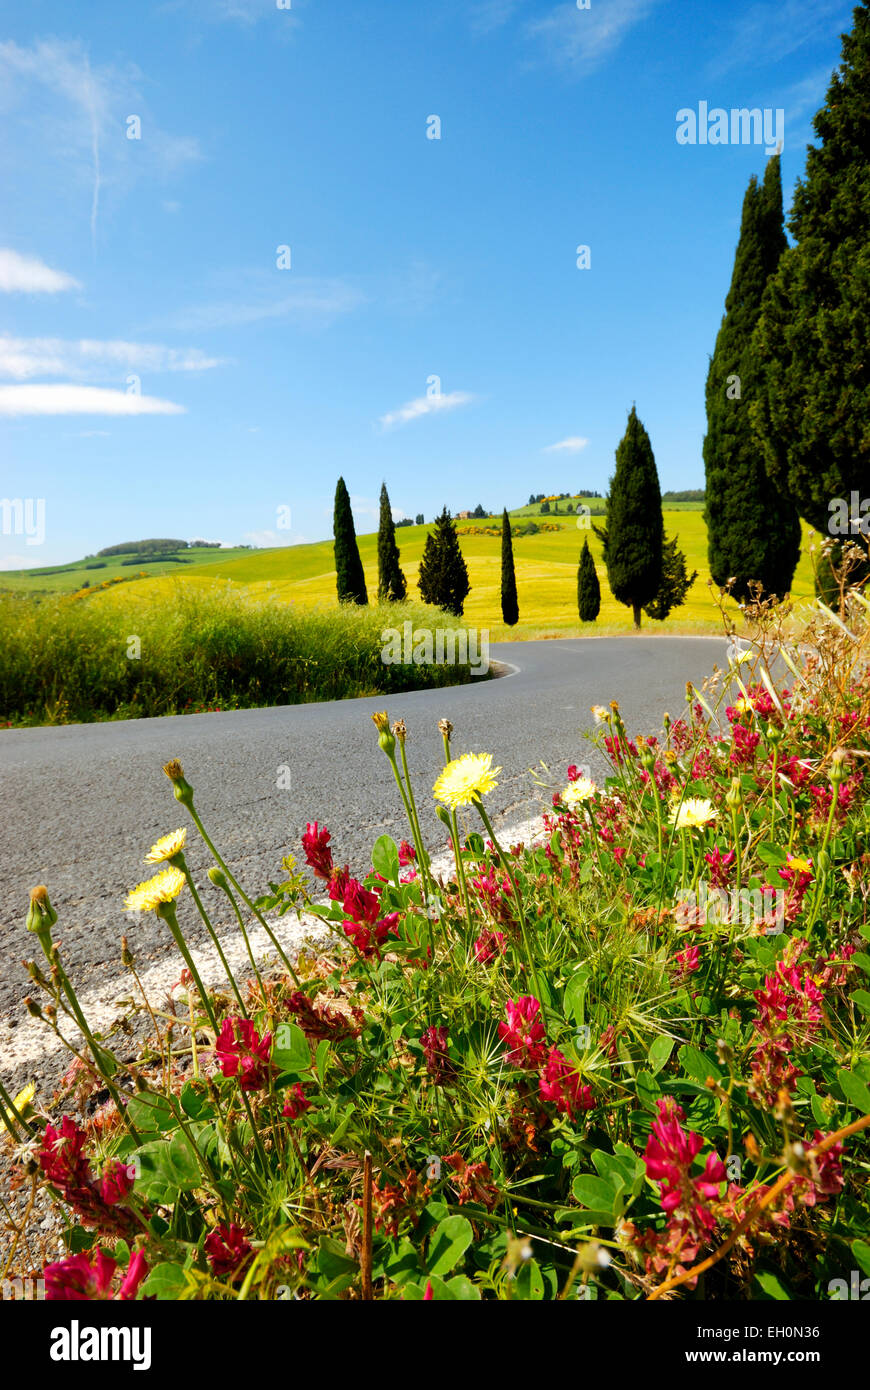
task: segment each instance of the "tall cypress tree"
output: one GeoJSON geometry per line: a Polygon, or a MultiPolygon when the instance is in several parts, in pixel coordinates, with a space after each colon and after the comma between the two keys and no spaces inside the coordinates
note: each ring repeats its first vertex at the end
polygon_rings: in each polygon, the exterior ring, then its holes
{"type": "Polygon", "coordinates": [[[597,575],[595,564],[588,543],[585,537],[578,567],[578,611],[581,622],[591,622],[596,620],[600,612],[601,598],[600,584],[597,575]]]}
{"type": "Polygon", "coordinates": [[[378,596],[380,601],[400,601],[406,597],[407,588],[405,577],[401,568],[399,551],[395,536],[395,527],[385,482],[383,482],[380,495],[380,508],[378,542],[378,569],[379,579],[378,596]]]}
{"type": "Polygon", "coordinates": [[[635,629],[640,629],[642,608],[656,598],[660,585],[663,567],[663,522],[659,479],[649,437],[633,406],[629,416],[626,431],[616,450],[616,467],[609,486],[606,527],[594,528],[601,540],[610,589],[617,601],[632,608],[635,629]]]}
{"type": "Polygon", "coordinates": [[[678,548],[678,536],[667,539],[663,532],[663,556],[662,577],[658,593],[652,603],[645,606],[644,610],[650,618],[662,622],[674,608],[682,605],[697,576],[696,570],[689,575],[687,570],[685,554],[678,548]]]}
{"type": "Polygon", "coordinates": [[[763,385],[750,410],[769,476],[777,487],[791,494],[801,516],[825,533],[832,518],[831,504],[839,499],[848,504],[854,491],[866,499],[870,494],[870,353],[867,349],[867,326],[870,319],[870,9],[866,0],[854,8],[852,30],[842,38],[842,64],[832,77],[824,104],[812,122],[821,144],[808,147],[805,178],[798,180],[788,225],[797,243],[785,251],[765,294],[754,342],[763,385]]]}
{"type": "Polygon", "coordinates": [[[470,589],[466,565],[460,549],[454,525],[446,506],[435,522],[434,531],[428,532],[420,564],[418,583],[423,601],[443,608],[456,616],[462,615],[465,599],[470,589]]]}
{"type": "Polygon", "coordinates": [[[339,602],[354,602],[361,605],[367,604],[368,600],[363,568],[359,553],[350,501],[344,479],[340,477],[336,486],[334,516],[334,551],[337,581],[337,591],[339,602]]]}
{"type": "Polygon", "coordinates": [[[770,481],[751,425],[750,406],[759,393],[758,373],[753,362],[752,337],[759,318],[764,290],[787,245],[783,224],[780,155],[769,158],[761,188],[753,175],[744,198],[741,227],[730,287],[707,378],[706,401],[708,428],[703,447],[706,476],[705,520],[707,525],[709,569],[715,583],[721,586],[734,579],[733,595],[742,602],[750,596],[750,583],[757,580],[768,594],[782,596],[789,590],[800,552],[800,525],[797,511],[784,492],[770,481]]]}
{"type": "Polygon", "coordinates": [[[501,605],[503,622],[510,627],[516,624],[519,616],[518,601],[510,520],[506,509],[504,509],[502,520],[501,555],[501,605]]]}

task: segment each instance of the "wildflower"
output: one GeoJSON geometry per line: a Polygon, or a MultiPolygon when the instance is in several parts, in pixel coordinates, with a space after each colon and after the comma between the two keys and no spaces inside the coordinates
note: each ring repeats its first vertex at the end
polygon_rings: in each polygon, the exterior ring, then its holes
{"type": "Polygon", "coordinates": [[[475,959],[481,964],[487,964],[497,956],[505,952],[505,936],[503,932],[487,929],[474,941],[474,949],[475,959]]]}
{"type": "Polygon", "coordinates": [[[595,1105],[590,1086],[582,1083],[578,1073],[558,1048],[552,1046],[540,1082],[540,1092],[542,1100],[555,1104],[558,1112],[568,1115],[570,1119],[574,1118],[575,1110],[591,1110],[595,1105]]]}
{"type": "Polygon", "coordinates": [[[402,840],[399,845],[398,852],[399,866],[406,867],[413,863],[416,859],[416,849],[406,840],[402,840]]]}
{"type": "Polygon", "coordinates": [[[183,851],[186,841],[186,829],[182,828],[159,838],[145,857],[145,862],[154,864],[172,860],[177,855],[183,851]]]}
{"type": "Polygon", "coordinates": [[[261,1089],[267,1085],[272,1066],[270,1059],[272,1039],[271,1033],[267,1033],[261,1039],[250,1019],[244,1019],[238,1016],[232,1016],[225,1019],[215,1043],[215,1050],[223,1077],[238,1077],[242,1090],[247,1091],[261,1089]]]}
{"type": "Polygon", "coordinates": [[[64,1115],[59,1128],[46,1125],[37,1156],[39,1164],[47,1180],[59,1190],[64,1201],[79,1217],[84,1225],[100,1230],[108,1236],[129,1238],[139,1225],[132,1213],[124,1210],[117,1205],[127,1193],[121,1190],[125,1183],[111,1170],[104,1188],[96,1180],[84,1151],[86,1133],[69,1117],[64,1115]]]}
{"type": "Polygon", "coordinates": [[[185,875],[176,867],[169,867],[151,879],[140,884],[128,893],[124,901],[124,906],[127,911],[145,912],[154,910],[176,899],[186,884],[185,875]]]}
{"type": "Polygon", "coordinates": [[[338,1003],[319,997],[312,1002],[302,991],[295,991],[287,998],[287,1006],[309,1038],[319,1041],[325,1038],[334,1042],[358,1036],[362,1028],[364,1016],[359,1007],[346,1005],[339,1007],[338,1003]]]}
{"type": "Polygon", "coordinates": [[[177,800],[189,807],[193,804],[193,790],[185,779],[182,764],[178,759],[171,759],[162,769],[173,784],[173,792],[177,800]]]}
{"type": "Polygon", "coordinates": [[[700,951],[696,944],[676,953],[675,960],[678,967],[676,978],[679,979],[698,970],[700,966],[700,951]]]}
{"type": "Polygon", "coordinates": [[[100,1183],[100,1194],[104,1202],[112,1206],[116,1205],[120,1202],[133,1190],[134,1180],[129,1166],[117,1160],[113,1160],[104,1171],[100,1183]]]}
{"type": "Polygon", "coordinates": [[[449,1057],[448,1046],[448,1029],[443,1026],[429,1026],[422,1035],[419,1040],[424,1053],[426,1068],[437,1084],[443,1084],[452,1077],[455,1069],[449,1057]]]}
{"type": "Polygon", "coordinates": [[[508,1045],[508,1060],[516,1066],[536,1066],[546,1055],[544,1026],[539,1017],[541,1003],[533,996],[523,996],[514,1001],[508,1000],[506,1005],[507,1021],[498,1024],[498,1034],[502,1041],[508,1045]]]}
{"type": "Polygon", "coordinates": [[[690,1173],[691,1165],[703,1146],[704,1140],[700,1134],[684,1131],[681,1124],[685,1117],[683,1110],[670,1096],[657,1101],[658,1117],[653,1123],[644,1156],[648,1177],[660,1183],[660,1202],[664,1211],[689,1223],[695,1234],[709,1233],[715,1225],[715,1219],[706,1204],[719,1196],[719,1186],[726,1178],[724,1163],[713,1150],[708,1154],[701,1175],[693,1178],[690,1173]]]}
{"type": "Polygon", "coordinates": [[[306,861],[317,877],[329,881],[334,871],[332,855],[329,845],[331,835],[326,827],[319,827],[318,822],[307,824],[306,831],[302,836],[302,845],[306,861]]]}
{"type": "Polygon", "coordinates": [[[435,798],[454,811],[489,793],[498,785],[495,779],[501,768],[492,769],[492,755],[468,753],[449,763],[434,784],[433,791],[435,798]]]}
{"type": "Polygon", "coordinates": [[[230,1225],[218,1224],[205,1240],[204,1247],[212,1271],[216,1278],[233,1282],[239,1279],[253,1254],[253,1249],[243,1229],[231,1221],[230,1225]]]}
{"type": "Polygon", "coordinates": [[[670,817],[670,822],[678,830],[697,828],[702,828],[716,819],[718,813],[714,809],[709,799],[693,798],[688,798],[672,811],[670,817]]]}
{"type": "Polygon", "coordinates": [[[386,711],[374,712],[371,716],[379,735],[378,740],[380,747],[390,759],[394,758],[395,752],[395,736],[390,732],[389,719],[386,711]]]}
{"type": "Polygon", "coordinates": [[[300,1084],[296,1083],[288,1092],[282,1112],[283,1117],[296,1121],[306,1110],[312,1108],[312,1102],[306,1098],[300,1084]]]}
{"type": "Polygon", "coordinates": [[[596,723],[600,724],[605,722],[611,717],[606,707],[599,705],[592,705],[591,712],[596,723]]]}
{"type": "Polygon", "coordinates": [[[343,907],[349,918],[343,922],[343,930],[363,956],[368,957],[378,954],[378,948],[383,944],[390,933],[397,935],[399,914],[395,911],[380,919],[381,902],[378,894],[366,889],[356,880],[351,878],[347,882],[343,899],[343,907]]]}
{"type": "Polygon", "coordinates": [[[481,875],[471,880],[471,885],[478,893],[485,903],[495,921],[503,925],[512,925],[514,921],[510,895],[510,880],[506,874],[502,876],[501,881],[497,880],[494,868],[491,865],[486,875],[481,875]]]}
{"type": "Polygon", "coordinates": [[[561,793],[561,801],[568,809],[575,809],[593,797],[597,791],[596,784],[590,778],[580,777],[568,784],[561,793]]]}
{"type": "Polygon", "coordinates": [[[715,888],[726,888],[728,884],[727,871],[735,861],[735,851],[729,850],[724,856],[718,846],[711,851],[704,854],[704,859],[710,870],[710,877],[711,885],[715,888]]]}
{"type": "Polygon", "coordinates": [[[423,1301],[434,1301],[434,1296],[433,1289],[430,1278],[427,1280],[423,1296],[423,1301]]]}
{"type": "Polygon", "coordinates": [[[445,1162],[457,1173],[458,1204],[462,1205],[471,1201],[479,1203],[491,1211],[497,1206],[500,1200],[500,1194],[493,1181],[491,1170],[486,1162],[468,1164],[461,1154],[457,1152],[445,1157],[445,1162]]]}
{"type": "MultiPolygon", "coordinates": [[[[96,1252],[82,1252],[46,1266],[44,1272],[46,1301],[109,1301],[113,1299],[112,1284],[117,1267],[116,1260],[98,1248],[96,1252]]],[[[142,1283],[149,1273],[144,1251],[138,1250],[131,1255],[127,1271],[119,1287],[118,1298],[124,1301],[134,1300],[142,1283]]]]}
{"type": "Polygon", "coordinates": [[[57,913],[51,905],[47,889],[44,885],[38,885],[30,891],[30,904],[26,920],[27,929],[36,933],[47,956],[51,948],[51,929],[57,921],[57,913]]]}
{"type": "Polygon", "coordinates": [[[418,1225],[419,1217],[416,1207],[419,1203],[428,1199],[431,1191],[428,1183],[421,1184],[419,1176],[413,1169],[409,1169],[406,1176],[397,1184],[385,1183],[382,1188],[375,1179],[372,1184],[372,1199],[375,1216],[374,1225],[376,1230],[382,1230],[386,1235],[394,1238],[398,1237],[400,1224],[405,1216],[409,1216],[413,1226],[418,1225]]]}

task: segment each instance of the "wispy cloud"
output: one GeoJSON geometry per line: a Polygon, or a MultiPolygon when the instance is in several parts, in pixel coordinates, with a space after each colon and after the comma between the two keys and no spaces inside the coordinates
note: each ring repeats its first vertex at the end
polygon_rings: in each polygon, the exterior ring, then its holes
{"type": "Polygon", "coordinates": [[[36,257],[23,255],[9,248],[0,248],[0,293],[55,293],[81,287],[80,282],[65,272],[53,269],[36,257]]]}
{"type": "Polygon", "coordinates": [[[309,543],[308,538],[301,534],[290,531],[277,531],[268,529],[245,532],[242,537],[243,541],[259,548],[287,547],[309,543]]]}
{"type": "Polygon", "coordinates": [[[186,412],[183,406],[158,398],[115,390],[74,384],[0,385],[0,416],[12,417],[21,416],[99,415],[123,416],[144,415],[174,415],[186,412]]]}
{"type": "Polygon", "coordinates": [[[423,396],[408,402],[399,408],[380,417],[380,424],[387,429],[397,425],[402,425],[429,415],[458,408],[475,400],[473,394],[461,391],[456,391],[449,393],[423,396]]]}
{"type": "Polygon", "coordinates": [[[566,452],[575,453],[579,452],[588,445],[589,441],[586,437],[572,436],[544,448],[543,452],[566,452]]]}
{"type": "Polygon", "coordinates": [[[213,23],[232,22],[249,27],[266,18],[275,20],[276,32],[283,33],[299,24],[298,10],[305,0],[284,0],[280,7],[276,0],[167,0],[159,9],[169,12],[188,12],[213,23]]]}
{"type": "Polygon", "coordinates": [[[468,14],[473,33],[486,34],[504,26],[514,15],[523,4],[523,0],[482,0],[473,5],[468,14]]]}
{"type": "Polygon", "coordinates": [[[581,74],[590,73],[615,52],[632,29],[650,13],[660,0],[594,0],[589,10],[579,10],[574,2],[558,5],[544,18],[529,21],[525,26],[526,34],[544,44],[548,56],[558,64],[581,74]]]}
{"type": "MultiPolygon", "coordinates": [[[[722,21],[719,26],[722,40],[717,42],[716,56],[709,66],[710,75],[719,75],[736,67],[761,66],[782,60],[806,45],[832,36],[850,28],[854,0],[814,0],[810,5],[803,0],[760,0],[734,17],[733,22],[722,21]]],[[[720,14],[729,16],[730,12],[726,7],[720,14]]]]}
{"type": "Polygon", "coordinates": [[[297,278],[293,272],[276,272],[272,277],[253,272],[237,277],[248,282],[235,297],[220,298],[183,309],[165,321],[167,325],[185,333],[239,326],[270,319],[290,318],[302,325],[328,322],[357,308],[366,301],[362,292],[337,279],[297,278]],[[286,288],[286,279],[292,275],[292,283],[286,288]]]}
{"type": "Polygon", "coordinates": [[[0,333],[0,376],[21,380],[44,375],[99,379],[112,369],[158,373],[162,372],[203,371],[222,365],[221,359],[208,356],[196,348],[176,349],[157,344],[138,343],[119,340],[65,340],[50,338],[17,338],[0,333]]]}
{"type": "Polygon", "coordinates": [[[144,173],[160,177],[177,173],[202,155],[195,139],[167,134],[149,115],[142,89],[142,75],[133,64],[123,69],[111,65],[93,66],[87,48],[80,40],[38,39],[29,46],[9,41],[0,42],[0,84],[3,88],[7,145],[26,168],[51,169],[57,181],[69,179],[89,187],[88,214],[92,243],[95,247],[103,187],[110,181],[115,194],[144,173]],[[138,115],[142,125],[141,140],[127,140],[127,119],[130,115],[138,115]]]}

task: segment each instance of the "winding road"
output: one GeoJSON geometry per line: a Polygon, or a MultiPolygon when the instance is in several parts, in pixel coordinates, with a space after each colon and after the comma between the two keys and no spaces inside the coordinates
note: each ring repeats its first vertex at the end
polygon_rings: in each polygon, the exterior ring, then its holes
{"type": "MultiPolygon", "coordinates": [[[[497,644],[490,657],[511,670],[504,678],[454,688],[327,703],[133,721],[3,731],[0,735],[0,879],[0,1076],[13,1080],[43,1072],[31,1021],[21,1005],[30,983],[20,961],[37,950],[24,928],[29,889],[45,882],[60,919],[57,928],[69,974],[84,991],[107,1000],[117,993],[121,933],[126,931],[137,957],[159,962],[170,954],[165,927],[152,914],[131,919],[121,910],[124,892],[151,873],[141,860],[156,837],[189,822],[161,768],[171,756],[181,759],[207,829],[252,897],[281,875],[280,858],[289,851],[301,859],[300,837],[309,819],[329,825],[336,859],[363,874],[374,839],[385,832],[397,839],[408,836],[399,797],[369,715],[387,705],[391,721],[403,716],[408,728],[407,750],[427,843],[434,852],[446,841],[428,793],[444,761],[436,720],[445,715],[454,725],[453,752],[490,751],[503,770],[488,803],[495,825],[515,840],[548,799],[529,772],[544,762],[553,770],[545,782],[561,786],[569,762],[604,768],[583,734],[594,726],[589,706],[617,699],[629,730],[654,732],[664,710],[681,711],[687,679],[700,684],[716,665],[725,666],[725,638],[635,636],[497,644]]],[[[187,859],[199,879],[208,860],[193,832],[187,859]]],[[[191,940],[200,941],[191,904],[182,924],[192,923],[191,940]]],[[[209,902],[224,901],[205,881],[209,902]]]]}

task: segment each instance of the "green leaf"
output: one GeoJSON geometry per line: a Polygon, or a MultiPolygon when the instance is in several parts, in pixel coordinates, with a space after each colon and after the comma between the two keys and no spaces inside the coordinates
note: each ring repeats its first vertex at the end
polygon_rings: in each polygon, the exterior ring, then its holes
{"type": "Polygon", "coordinates": [[[703,1085],[710,1076],[717,1080],[721,1078],[721,1070],[709,1055],[702,1052],[690,1044],[685,1044],[679,1050],[678,1056],[684,1070],[689,1077],[703,1085]]]}
{"type": "Polygon", "coordinates": [[[332,1238],[321,1235],[318,1248],[316,1260],[318,1271],[331,1280],[358,1271],[358,1262],[348,1255],[343,1244],[332,1238]]]}
{"type": "Polygon", "coordinates": [[[859,1266],[865,1274],[870,1275],[870,1244],[860,1238],[851,1241],[851,1249],[859,1266]]]}
{"type": "Polygon", "coordinates": [[[163,1097],[151,1092],[144,1092],[133,1095],[126,1108],[126,1118],[129,1124],[141,1133],[154,1133],[176,1126],[177,1122],[167,1101],[163,1097]]]}
{"type": "Polygon", "coordinates": [[[778,845],[772,842],[762,842],[756,848],[757,856],[763,863],[773,865],[785,865],[787,861],[787,853],[785,849],[778,845]]]}
{"type": "Polygon", "coordinates": [[[648,1058],[653,1075],[657,1075],[667,1063],[671,1055],[675,1040],[665,1035],[659,1035],[651,1043],[648,1054],[648,1058]]]}
{"type": "Polygon", "coordinates": [[[662,1088],[650,1072],[642,1071],[636,1077],[636,1087],[638,1100],[647,1109],[655,1111],[656,1107],[656,1102],[662,1094],[662,1088]]]}
{"type": "Polygon", "coordinates": [[[520,1298],[530,1301],[542,1301],[544,1296],[544,1279],[539,1265],[536,1260],[532,1258],[522,1264],[517,1274],[515,1287],[520,1298]]]}
{"type": "Polygon", "coordinates": [[[156,1297],[158,1301],[176,1301],[182,1297],[187,1287],[188,1281],[184,1270],[176,1264],[160,1263],[151,1271],[142,1288],[142,1296],[156,1297]]]}
{"type": "Polygon", "coordinates": [[[185,1113],[192,1118],[196,1118],[203,1108],[204,1098],[191,1083],[187,1082],[183,1087],[179,1097],[181,1106],[185,1113]]]}
{"type": "Polygon", "coordinates": [[[398,883],[399,873],[399,866],[398,847],[392,838],[387,835],[381,835],[375,842],[372,852],[372,865],[375,872],[381,875],[389,881],[398,883]]]}
{"type": "Polygon", "coordinates": [[[291,1022],[285,1022],[280,1024],[276,1030],[272,1054],[272,1061],[283,1072],[297,1073],[305,1071],[310,1067],[310,1048],[305,1034],[299,1026],[291,1022]]]}
{"type": "Polygon", "coordinates": [[[855,965],[862,969],[865,973],[870,974],[870,956],[862,952],[855,952],[850,959],[850,964],[855,965]]]}
{"type": "Polygon", "coordinates": [[[837,1073],[837,1080],[848,1102],[854,1106],[864,1114],[870,1113],[870,1089],[864,1081],[853,1072],[841,1069],[837,1073]]]}
{"type": "Polygon", "coordinates": [[[442,1220],[435,1229],[430,1242],[427,1262],[430,1274],[438,1276],[448,1273],[459,1263],[473,1238],[472,1224],[464,1217],[456,1215],[442,1220]]]}
{"type": "Polygon", "coordinates": [[[589,968],[584,968],[575,974],[565,987],[563,999],[563,1006],[565,1013],[578,1025],[584,1021],[585,996],[590,976],[589,968]]]}
{"type": "Polygon", "coordinates": [[[328,1039],[322,1039],[316,1050],[316,1070],[322,1087],[325,1084],[326,1071],[328,1063],[330,1048],[330,1043],[328,1039]]]}
{"type": "Polygon", "coordinates": [[[582,1206],[602,1212],[613,1219],[618,1190],[608,1179],[587,1174],[581,1174],[574,1178],[572,1185],[573,1195],[582,1206]]]}
{"type": "Polygon", "coordinates": [[[188,1137],[182,1131],[173,1135],[168,1147],[168,1163],[174,1184],[181,1190],[191,1190],[202,1185],[203,1179],[195,1151],[188,1137]]]}
{"type": "Polygon", "coordinates": [[[772,1271],[758,1271],[755,1276],[755,1282],[770,1299],[778,1301],[791,1301],[791,1295],[772,1271]]]}
{"type": "Polygon", "coordinates": [[[860,989],[853,992],[850,998],[864,1013],[870,1015],[870,992],[860,989]]]}

